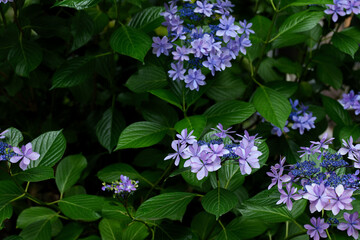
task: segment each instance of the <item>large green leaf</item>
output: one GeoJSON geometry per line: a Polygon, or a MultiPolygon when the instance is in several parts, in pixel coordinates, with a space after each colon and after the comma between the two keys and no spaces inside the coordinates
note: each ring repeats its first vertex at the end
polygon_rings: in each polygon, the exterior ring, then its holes
{"type": "Polygon", "coordinates": [[[274,39],[281,35],[285,33],[290,33],[303,32],[311,29],[315,27],[316,25],[324,15],[324,12],[313,12],[308,10],[306,11],[302,11],[294,14],[288,17],[282,24],[279,29],[279,32],[274,39]]]}
{"type": "Polygon", "coordinates": [[[257,219],[248,219],[245,217],[241,216],[232,220],[226,227],[226,231],[234,234],[240,239],[253,239],[257,236],[261,235],[267,229],[267,225],[262,221],[257,219]]]}
{"type": "Polygon", "coordinates": [[[71,31],[73,38],[73,42],[72,46],[71,51],[73,51],[83,46],[88,42],[90,41],[94,32],[94,23],[92,19],[83,11],[79,11],[72,20],[71,23],[71,31]]]}
{"type": "Polygon", "coordinates": [[[287,0],[289,1],[285,1],[284,5],[286,6],[284,7],[297,6],[308,6],[314,4],[324,5],[327,4],[334,4],[333,0],[287,0]]]}
{"type": "Polygon", "coordinates": [[[335,32],[331,40],[334,46],[340,50],[341,51],[348,54],[354,58],[355,53],[356,53],[359,48],[358,44],[360,40],[359,38],[360,30],[356,28],[352,27],[344,30],[341,32],[335,32]]]}
{"type": "Polygon", "coordinates": [[[218,218],[222,215],[228,212],[233,208],[235,207],[238,202],[236,195],[232,192],[228,190],[221,188],[216,188],[206,194],[202,199],[201,203],[205,210],[208,212],[213,214],[218,218]]]}
{"type": "Polygon", "coordinates": [[[61,66],[55,73],[52,78],[52,89],[59,88],[66,88],[75,86],[79,85],[89,79],[92,75],[93,71],[93,67],[91,66],[92,62],[92,57],[78,57],[65,61],[61,66]]]}
{"type": "Polygon", "coordinates": [[[109,219],[104,218],[104,219],[101,220],[99,224],[99,229],[102,240],[121,240],[122,230],[120,227],[121,227],[121,222],[117,220],[109,219]]]}
{"type": "Polygon", "coordinates": [[[26,209],[22,211],[18,217],[16,225],[18,226],[16,227],[23,229],[27,227],[34,222],[45,221],[45,220],[50,221],[51,225],[56,224],[56,220],[58,219],[58,213],[48,208],[44,207],[32,207],[26,209]]]}
{"type": "Polygon", "coordinates": [[[24,228],[22,232],[18,235],[20,236],[24,239],[29,240],[50,240],[51,238],[51,227],[50,220],[48,219],[44,219],[44,220],[33,222],[24,228]]]}
{"type": "Polygon", "coordinates": [[[250,103],[235,100],[226,101],[217,103],[206,110],[204,114],[208,119],[208,121],[215,124],[220,123],[224,125],[232,125],[241,123],[250,117],[255,111],[254,106],[250,103]]]}
{"type": "Polygon", "coordinates": [[[75,184],[79,179],[83,170],[85,169],[87,165],[87,161],[85,157],[83,155],[79,154],[77,155],[72,155],[68,156],[61,161],[57,167],[56,172],[55,181],[56,179],[56,184],[61,194],[62,195],[67,190],[75,184]]]}
{"type": "Polygon", "coordinates": [[[204,211],[202,211],[194,216],[192,219],[191,226],[192,231],[196,233],[199,236],[200,240],[210,239],[209,238],[209,237],[214,230],[214,226],[215,228],[217,223],[215,216],[204,211]]]}
{"type": "Polygon", "coordinates": [[[10,219],[13,213],[13,209],[11,203],[10,202],[0,205],[0,230],[2,230],[3,226],[3,224],[4,220],[9,219],[10,219]]]}
{"type": "Polygon", "coordinates": [[[252,100],[254,105],[256,109],[265,119],[273,124],[278,127],[282,129],[284,128],[286,120],[287,120],[291,112],[291,107],[290,103],[286,98],[276,91],[266,87],[260,85],[255,92],[252,100]]]}
{"type": "Polygon", "coordinates": [[[7,138],[4,139],[5,141],[6,142],[12,146],[19,146],[19,143],[23,141],[23,136],[21,132],[18,129],[14,128],[10,127],[12,128],[7,129],[7,132],[3,135],[7,138]]]}
{"type": "Polygon", "coordinates": [[[124,118],[120,112],[114,108],[109,108],[109,109],[105,111],[102,117],[99,121],[96,126],[96,134],[99,141],[101,145],[107,149],[110,153],[113,150],[116,145],[119,138],[121,132],[124,128],[125,126],[125,122],[124,118]]]}
{"type": "Polygon", "coordinates": [[[58,131],[47,132],[41,135],[32,141],[33,151],[34,151],[40,154],[40,158],[30,163],[28,168],[32,168],[38,166],[47,166],[51,167],[55,165],[62,157],[65,151],[66,147],[66,142],[65,138],[62,133],[62,129],[58,131]]]}
{"type": "Polygon", "coordinates": [[[60,233],[60,234],[56,236],[55,240],[61,240],[65,239],[70,240],[77,240],[83,231],[84,229],[83,225],[77,222],[75,222],[73,221],[64,226],[64,227],[60,233]]]}
{"type": "Polygon", "coordinates": [[[322,101],[326,112],[329,117],[336,123],[339,125],[343,125],[348,126],[352,125],[352,121],[350,116],[348,112],[344,109],[340,103],[333,99],[323,95],[322,97],[322,101]]]}
{"type": "Polygon", "coordinates": [[[129,217],[127,212],[124,206],[117,203],[115,206],[113,203],[109,202],[105,202],[103,207],[102,210],[102,215],[104,218],[118,220],[122,222],[131,221],[131,218],[129,217]]]}
{"type": "Polygon", "coordinates": [[[115,150],[130,148],[139,148],[151,146],[161,141],[167,132],[168,128],[157,123],[151,122],[143,121],[141,122],[137,122],[130,125],[124,129],[119,138],[117,146],[115,150]]]}
{"type": "Polygon", "coordinates": [[[204,116],[200,115],[195,115],[197,116],[186,117],[175,124],[174,128],[175,128],[178,133],[181,133],[182,130],[186,128],[188,131],[188,133],[193,130],[194,130],[193,135],[197,137],[200,137],[206,125],[206,119],[204,116]]]}
{"type": "Polygon", "coordinates": [[[64,1],[59,1],[53,5],[56,6],[65,7],[74,8],[78,10],[80,10],[95,6],[102,0],[62,0],[64,1]]]}
{"type": "Polygon", "coordinates": [[[157,90],[153,90],[149,91],[150,93],[167,102],[173,105],[178,107],[178,108],[182,109],[182,106],[178,98],[171,90],[161,89],[155,89],[157,90]]]}
{"type": "Polygon", "coordinates": [[[342,85],[343,76],[341,71],[339,68],[332,64],[318,64],[316,71],[317,76],[317,80],[318,79],[324,83],[329,85],[335,88],[335,89],[339,89],[342,85]]]}
{"type": "Polygon", "coordinates": [[[16,178],[23,181],[36,182],[42,181],[54,178],[54,171],[52,167],[46,166],[39,166],[35,168],[31,168],[24,171],[19,172],[18,174],[13,174],[17,177],[16,178]]]}
{"type": "Polygon", "coordinates": [[[131,90],[134,92],[139,93],[148,91],[165,87],[167,84],[167,77],[163,68],[152,65],[148,66],[146,66],[142,68],[136,73],[131,76],[127,81],[125,85],[131,90]]]}
{"type": "Polygon", "coordinates": [[[82,195],[76,195],[69,197],[63,199],[59,201],[59,206],[61,211],[68,217],[74,220],[91,221],[95,221],[102,216],[97,212],[100,212],[102,208],[104,202],[103,198],[97,196],[84,194],[82,195]]]}
{"type": "Polygon", "coordinates": [[[122,239],[131,240],[144,240],[149,234],[147,227],[142,223],[140,222],[132,222],[124,231],[122,237],[122,239]]]}
{"type": "Polygon", "coordinates": [[[9,51],[8,58],[9,63],[14,67],[16,74],[17,74],[23,77],[28,77],[30,72],[37,68],[40,64],[43,56],[42,52],[42,48],[35,42],[26,40],[27,39],[22,38],[22,40],[17,44],[9,51]]]}
{"type": "Polygon", "coordinates": [[[246,177],[242,175],[240,171],[239,163],[234,161],[227,161],[223,163],[221,167],[218,171],[218,177],[221,189],[222,188],[227,189],[231,191],[234,191],[240,187],[243,183],[246,177]]]}
{"type": "Polygon", "coordinates": [[[130,27],[125,26],[123,25],[116,30],[112,35],[110,40],[110,44],[113,50],[121,54],[129,56],[143,62],[144,58],[148,51],[151,47],[152,42],[150,37],[145,33],[140,30],[130,27]]]}
{"type": "Polygon", "coordinates": [[[134,15],[131,19],[129,23],[129,26],[134,28],[138,28],[142,30],[147,33],[151,31],[160,26],[163,21],[164,21],[164,17],[159,14],[165,10],[163,7],[149,7],[138,13],[134,15]]]}
{"type": "Polygon", "coordinates": [[[171,220],[181,220],[186,210],[187,206],[190,202],[196,195],[191,193],[183,192],[174,192],[170,193],[165,193],[151,198],[141,204],[136,213],[135,218],[139,219],[148,220],[157,220],[167,218],[171,220]]]}
{"type": "Polygon", "coordinates": [[[2,180],[4,181],[0,181],[0,206],[1,206],[9,202],[18,197],[22,194],[22,192],[16,184],[12,181],[6,180],[2,180]]]}
{"type": "Polygon", "coordinates": [[[263,191],[258,194],[252,198],[244,202],[239,210],[243,216],[248,219],[258,219],[270,223],[274,223],[288,221],[293,221],[302,214],[305,210],[308,201],[302,199],[294,202],[292,211],[289,211],[286,206],[282,205],[276,205],[276,203],[280,198],[280,194],[276,188],[271,189],[263,191]]]}

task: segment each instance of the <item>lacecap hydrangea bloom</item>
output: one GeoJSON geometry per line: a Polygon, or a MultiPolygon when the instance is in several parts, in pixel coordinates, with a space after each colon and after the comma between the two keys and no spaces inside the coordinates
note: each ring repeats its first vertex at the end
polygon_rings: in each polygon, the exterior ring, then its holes
{"type": "MultiPolygon", "coordinates": [[[[281,158],[280,162],[271,167],[271,172],[267,173],[272,179],[269,189],[276,185],[280,195],[280,200],[275,204],[286,204],[287,208],[291,211],[293,204],[292,202],[301,199],[308,199],[311,213],[318,212],[331,211],[332,217],[327,219],[329,224],[337,225],[339,230],[347,230],[348,236],[358,236],[356,229],[360,229],[360,223],[357,215],[349,215],[346,210],[353,210],[352,201],[354,200],[353,195],[359,191],[360,183],[359,171],[360,165],[360,144],[354,144],[351,136],[347,141],[343,139],[343,145],[337,152],[329,147],[332,142],[333,138],[327,139],[326,133],[320,141],[311,141],[310,147],[302,147],[300,152],[301,161],[291,165],[285,165],[286,158],[281,158]],[[336,218],[343,209],[345,211],[344,218],[349,223],[340,223],[336,218]],[[286,189],[282,189],[285,183],[286,189]]],[[[314,239],[319,239],[327,235],[322,231],[330,225],[324,223],[324,219],[319,219],[311,218],[312,225],[305,225],[308,235],[314,239]]]]}
{"type": "Polygon", "coordinates": [[[339,100],[340,104],[344,107],[344,109],[354,110],[355,111],[355,115],[359,115],[360,113],[360,94],[355,94],[353,90],[352,90],[347,94],[343,94],[341,100],[339,100]]]}
{"type": "Polygon", "coordinates": [[[360,12],[360,0],[333,0],[333,4],[327,4],[327,9],[325,10],[325,14],[332,15],[332,21],[336,23],[339,17],[339,16],[343,16],[352,14],[358,15],[360,12]]]}
{"type": "Polygon", "coordinates": [[[132,180],[128,177],[123,175],[120,175],[120,180],[117,180],[113,182],[110,184],[108,184],[104,182],[103,185],[102,190],[105,191],[109,191],[113,192],[114,196],[114,197],[119,196],[124,197],[133,192],[138,188],[138,181],[132,180]]]}
{"type": "Polygon", "coordinates": [[[258,138],[255,136],[250,136],[246,130],[244,136],[238,135],[243,139],[239,140],[236,140],[229,134],[235,131],[230,131],[231,127],[225,130],[220,122],[212,135],[212,139],[208,142],[201,140],[197,140],[192,131],[188,133],[187,129],[182,130],[181,134],[177,134],[177,139],[173,141],[171,145],[175,152],[166,156],[164,160],[175,159],[175,165],[178,166],[181,159],[185,159],[184,167],[191,167],[191,172],[196,173],[197,180],[200,180],[208,176],[209,172],[214,172],[221,168],[222,161],[230,160],[238,162],[240,169],[242,175],[251,174],[253,168],[260,168],[259,158],[262,154],[258,149],[258,138]]]}
{"type": "Polygon", "coordinates": [[[161,37],[153,37],[153,52],[158,57],[163,54],[172,57],[171,70],[168,71],[169,77],[173,80],[180,80],[184,81],[188,89],[199,91],[199,87],[206,84],[203,69],[209,69],[214,77],[216,71],[222,71],[231,66],[231,60],[236,59],[240,52],[246,55],[246,47],[252,46],[249,36],[255,32],[249,28],[253,25],[245,20],[242,22],[236,22],[234,17],[230,14],[234,5],[228,0],[219,0],[215,3],[206,0],[198,1],[181,1],[174,0],[165,5],[165,12],[162,13],[165,19],[163,25],[167,27],[168,36],[161,37]],[[178,5],[180,2],[184,3],[178,5]]]}

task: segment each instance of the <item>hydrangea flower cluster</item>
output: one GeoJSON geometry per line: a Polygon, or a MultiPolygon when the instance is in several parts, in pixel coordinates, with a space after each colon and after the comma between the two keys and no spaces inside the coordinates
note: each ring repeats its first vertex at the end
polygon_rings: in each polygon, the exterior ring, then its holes
{"type": "Polygon", "coordinates": [[[360,93],[357,94],[356,95],[352,89],[348,94],[343,94],[341,101],[340,99],[339,101],[345,109],[354,109],[355,111],[355,115],[359,115],[360,113],[360,93]]]}
{"type": "MultiPolygon", "coordinates": [[[[14,147],[6,143],[7,142],[0,141],[0,161],[9,161],[12,163],[16,163],[20,161],[19,166],[22,170],[26,170],[31,160],[35,160],[39,159],[40,155],[39,153],[33,151],[32,148],[32,144],[30,143],[27,144],[22,146],[21,149],[17,147],[14,147]]],[[[8,131],[3,131],[5,132],[0,133],[0,139],[4,139],[5,135],[4,134],[8,131]]]]}
{"type": "Polygon", "coordinates": [[[102,191],[107,191],[105,190],[111,191],[114,193],[114,197],[118,196],[122,196],[123,197],[135,191],[138,186],[139,181],[132,180],[128,177],[123,175],[120,175],[120,180],[117,180],[113,182],[110,184],[108,184],[104,182],[103,183],[102,191]]]}
{"type": "MultiPolygon", "coordinates": [[[[303,135],[305,130],[310,130],[316,126],[314,124],[316,119],[308,109],[309,107],[299,102],[297,99],[294,101],[291,99],[289,99],[292,109],[291,114],[290,114],[288,119],[285,124],[285,127],[282,129],[272,124],[271,124],[273,128],[272,128],[271,132],[273,135],[277,135],[279,138],[283,133],[287,133],[291,130],[288,128],[295,129],[293,130],[298,129],[300,134],[303,135]]],[[[264,118],[263,121],[265,121],[264,118]]]]}
{"type": "Polygon", "coordinates": [[[167,27],[168,32],[168,36],[161,37],[153,37],[153,52],[158,57],[162,54],[167,56],[172,55],[173,59],[171,66],[172,70],[168,71],[169,77],[173,80],[184,80],[188,89],[199,91],[199,87],[206,84],[202,68],[208,68],[214,77],[216,71],[222,71],[226,68],[231,66],[231,60],[236,58],[240,52],[246,54],[246,48],[252,45],[249,39],[250,34],[255,32],[249,28],[253,25],[245,20],[237,24],[234,17],[230,14],[234,5],[228,0],[217,0],[216,4],[204,0],[193,2],[184,0],[185,3],[181,6],[177,6],[178,0],[174,0],[165,5],[166,11],[161,14],[165,19],[163,25],[167,27]]]}
{"type": "Polygon", "coordinates": [[[333,22],[337,22],[339,16],[343,16],[352,14],[358,15],[360,12],[360,0],[333,0],[334,4],[333,5],[329,4],[325,5],[329,8],[324,11],[324,12],[329,15],[332,15],[332,20],[333,22]]]}
{"type": "Polygon", "coordinates": [[[184,167],[191,167],[191,172],[196,173],[197,179],[200,180],[208,176],[208,173],[216,171],[221,168],[221,163],[227,160],[238,161],[241,173],[242,175],[250,174],[253,168],[260,168],[259,158],[262,154],[256,145],[258,142],[256,136],[250,136],[246,130],[244,136],[238,135],[243,139],[239,140],[235,140],[230,134],[236,131],[230,131],[231,127],[225,130],[220,122],[216,129],[212,129],[216,132],[212,136],[213,139],[208,142],[201,140],[198,141],[195,136],[192,135],[193,131],[188,133],[187,129],[183,129],[181,133],[176,135],[177,139],[172,142],[172,147],[176,152],[166,156],[164,160],[175,159],[175,165],[178,166],[180,162],[180,158],[185,159],[184,167]]]}
{"type": "MultiPolygon", "coordinates": [[[[271,167],[271,171],[266,174],[273,179],[268,188],[269,189],[276,185],[280,194],[280,199],[276,204],[285,204],[290,211],[293,205],[293,201],[301,199],[307,199],[310,204],[310,213],[326,211],[331,211],[334,216],[338,215],[341,210],[353,210],[352,204],[354,192],[359,190],[360,184],[359,169],[352,173],[345,173],[352,168],[360,168],[360,143],[354,146],[352,137],[347,141],[343,140],[343,145],[337,152],[329,148],[329,146],[334,138],[327,139],[327,134],[319,141],[311,141],[310,147],[302,147],[300,153],[301,161],[291,165],[285,165],[285,157],[280,159],[280,162],[271,167]],[[355,161],[350,165],[349,160],[355,161]],[[282,188],[285,183],[286,191],[282,188]]],[[[322,219],[313,217],[311,220],[312,225],[305,225],[308,235],[314,239],[318,239],[326,237],[325,229],[331,225],[337,225],[338,230],[347,230],[348,235],[357,238],[358,234],[356,229],[360,229],[360,221],[357,213],[350,214],[345,212],[343,216],[348,223],[341,223],[335,218],[329,218],[327,223],[322,219]]]]}

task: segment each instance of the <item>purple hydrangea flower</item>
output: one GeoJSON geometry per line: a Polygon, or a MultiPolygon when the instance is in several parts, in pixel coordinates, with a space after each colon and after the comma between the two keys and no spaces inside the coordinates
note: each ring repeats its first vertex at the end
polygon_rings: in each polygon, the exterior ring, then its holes
{"type": "Polygon", "coordinates": [[[210,144],[210,151],[211,149],[213,156],[212,155],[213,159],[216,157],[222,157],[222,156],[230,153],[229,150],[228,150],[224,148],[224,144],[210,144]]]}
{"type": "Polygon", "coordinates": [[[353,14],[358,15],[360,12],[360,1],[358,0],[348,0],[348,4],[345,7],[346,11],[346,15],[347,14],[355,13],[353,14]]]}
{"type": "Polygon", "coordinates": [[[175,153],[170,154],[164,158],[164,160],[175,159],[175,165],[178,166],[180,161],[180,157],[184,158],[183,157],[184,155],[184,151],[186,147],[186,146],[184,143],[182,146],[178,140],[174,140],[171,145],[172,147],[175,151],[175,153]]]}
{"type": "Polygon", "coordinates": [[[351,160],[354,161],[354,168],[360,168],[360,152],[355,152],[351,157],[347,157],[351,160]]]}
{"type": "Polygon", "coordinates": [[[343,16],[347,15],[346,14],[344,10],[343,6],[340,5],[335,2],[338,0],[334,0],[334,1],[335,5],[331,5],[327,4],[328,10],[327,8],[324,12],[329,15],[333,14],[332,15],[332,19],[334,23],[335,22],[338,20],[338,15],[343,16]]]}
{"type": "Polygon", "coordinates": [[[343,97],[339,102],[343,105],[344,109],[348,109],[353,108],[356,103],[360,100],[360,95],[355,94],[353,90],[352,90],[347,94],[344,93],[342,96],[343,97]]]}
{"type": "Polygon", "coordinates": [[[310,203],[310,209],[311,213],[315,212],[316,211],[320,212],[327,204],[329,200],[329,198],[326,194],[325,191],[325,187],[323,182],[319,185],[314,183],[310,185],[306,185],[305,187],[307,191],[303,196],[304,199],[308,199],[310,203]]]}
{"type": "Polygon", "coordinates": [[[347,230],[347,233],[350,238],[351,235],[354,239],[358,239],[359,235],[357,230],[360,230],[360,223],[359,216],[358,212],[354,212],[353,214],[350,214],[346,212],[343,214],[344,218],[347,222],[348,223],[341,223],[336,227],[340,230],[343,231],[347,230]]]}
{"type": "Polygon", "coordinates": [[[135,191],[138,186],[138,181],[131,180],[129,177],[122,175],[120,177],[120,182],[119,180],[115,181],[110,184],[103,183],[103,185],[102,190],[105,191],[107,190],[115,192],[113,193],[115,194],[120,194],[123,196],[124,193],[130,193],[134,191],[135,191]]]}
{"type": "Polygon", "coordinates": [[[189,61],[189,57],[188,55],[190,52],[190,50],[184,46],[181,47],[177,46],[176,49],[176,51],[173,51],[172,54],[174,55],[173,59],[175,60],[182,61],[180,62],[185,61],[189,61]]]}
{"type": "Polygon", "coordinates": [[[270,185],[269,184],[268,189],[271,189],[273,186],[277,184],[278,185],[278,189],[282,189],[282,184],[290,181],[291,179],[292,178],[288,175],[287,174],[283,175],[282,176],[284,169],[285,168],[281,167],[279,169],[275,168],[277,167],[271,166],[270,170],[272,171],[270,172],[265,173],[270,177],[272,177],[272,181],[270,185]],[[280,171],[277,171],[278,170],[280,171]]]}
{"type": "Polygon", "coordinates": [[[171,77],[173,81],[177,80],[184,80],[185,78],[184,73],[185,75],[186,70],[183,68],[183,64],[182,62],[178,62],[175,64],[176,63],[171,63],[172,70],[170,70],[168,71],[170,79],[171,77]]]}
{"type": "Polygon", "coordinates": [[[207,3],[207,0],[202,1],[204,2],[198,1],[196,1],[196,3],[197,7],[194,10],[195,13],[198,13],[203,14],[208,17],[210,17],[212,14],[212,10],[213,4],[207,3]]]}
{"type": "Polygon", "coordinates": [[[189,69],[188,73],[189,74],[185,76],[185,79],[186,87],[190,88],[190,90],[194,90],[199,91],[199,86],[202,86],[206,84],[204,80],[205,80],[205,76],[202,73],[200,69],[189,69]]]}
{"type": "Polygon", "coordinates": [[[39,153],[33,151],[31,142],[27,144],[22,146],[21,149],[21,150],[17,147],[13,147],[13,151],[18,155],[16,155],[10,158],[10,162],[12,163],[16,163],[21,160],[19,166],[22,170],[26,170],[29,164],[31,159],[33,161],[39,159],[40,155],[39,153]]]}
{"type": "Polygon", "coordinates": [[[288,121],[286,121],[285,126],[282,130],[278,127],[272,124],[271,124],[273,127],[271,131],[271,134],[276,135],[279,137],[284,133],[282,132],[286,133],[290,131],[288,127],[286,126],[288,123],[288,121]]]}
{"type": "Polygon", "coordinates": [[[303,116],[293,116],[294,125],[293,123],[292,128],[293,129],[299,129],[300,134],[303,135],[305,129],[309,130],[313,128],[315,128],[314,122],[316,119],[316,117],[314,117],[313,118],[312,113],[307,114],[305,112],[303,116]]]}
{"type": "Polygon", "coordinates": [[[329,138],[331,139],[326,140],[328,135],[326,132],[320,141],[309,141],[313,144],[317,150],[320,150],[321,148],[326,149],[328,149],[328,144],[332,144],[332,140],[334,140],[334,138],[329,138]]]}
{"type": "Polygon", "coordinates": [[[221,162],[220,158],[218,158],[212,159],[212,154],[205,151],[202,151],[199,158],[191,158],[190,160],[191,172],[196,173],[197,173],[197,179],[200,180],[208,176],[208,172],[217,171],[220,167],[221,169],[221,162]]]}
{"type": "Polygon", "coordinates": [[[153,37],[153,45],[152,43],[153,50],[153,54],[156,54],[157,58],[158,57],[162,54],[166,55],[167,56],[169,55],[169,51],[167,51],[173,47],[173,45],[172,44],[168,42],[168,38],[165,35],[161,40],[160,37],[153,37]]]}
{"type": "Polygon", "coordinates": [[[196,142],[197,142],[196,137],[192,135],[194,131],[195,130],[190,131],[189,135],[187,129],[188,128],[186,128],[181,131],[181,134],[176,134],[177,138],[178,137],[180,144],[192,144],[196,142]]]}
{"type": "Polygon", "coordinates": [[[232,7],[234,7],[234,5],[228,0],[217,0],[217,3],[215,5],[216,10],[215,11],[216,13],[227,16],[232,12],[232,7]]]}
{"type": "Polygon", "coordinates": [[[351,204],[351,203],[353,199],[352,198],[353,190],[345,190],[342,184],[339,184],[335,189],[332,187],[327,187],[325,190],[325,194],[329,197],[329,201],[327,205],[324,209],[327,210],[331,210],[334,215],[337,215],[340,211],[345,209],[348,210],[352,210],[353,208],[351,204]]]}
{"type": "Polygon", "coordinates": [[[219,66],[221,62],[219,58],[219,56],[211,54],[210,55],[207,59],[207,60],[202,63],[204,67],[208,68],[213,76],[215,75],[215,71],[221,71],[220,67],[219,66]]]}
{"type": "Polygon", "coordinates": [[[216,32],[216,36],[222,36],[224,40],[225,43],[230,42],[228,41],[232,38],[234,38],[237,36],[237,32],[240,31],[240,27],[234,24],[235,20],[235,18],[231,16],[230,16],[227,18],[226,16],[222,16],[222,17],[220,20],[219,28],[221,28],[216,32]]]}
{"type": "Polygon", "coordinates": [[[287,208],[291,211],[293,206],[293,204],[291,200],[291,198],[295,200],[295,201],[300,199],[303,197],[299,194],[296,194],[298,188],[292,187],[292,183],[287,183],[286,186],[286,193],[282,188],[278,190],[281,194],[280,199],[276,204],[286,203],[287,208]]]}
{"type": "Polygon", "coordinates": [[[241,53],[246,54],[246,49],[244,48],[252,46],[251,41],[244,35],[242,35],[239,39],[238,35],[235,40],[237,41],[240,48],[241,53]]]}
{"type": "Polygon", "coordinates": [[[240,142],[240,145],[234,149],[235,154],[239,156],[240,158],[238,159],[240,167],[241,174],[243,175],[247,174],[251,174],[252,168],[260,168],[259,160],[258,158],[263,154],[259,151],[258,151],[257,147],[252,144],[249,144],[249,142],[243,143],[245,142],[240,142]]]}
{"type": "Polygon", "coordinates": [[[319,240],[321,238],[326,238],[327,236],[325,230],[331,226],[329,224],[324,222],[324,219],[320,218],[320,217],[316,219],[317,218],[313,217],[310,219],[311,225],[308,224],[304,225],[304,228],[308,230],[307,233],[309,236],[315,240],[319,240]]]}
{"type": "Polygon", "coordinates": [[[9,131],[7,130],[6,130],[0,133],[0,139],[4,139],[6,137],[5,134],[9,131]]]}
{"type": "Polygon", "coordinates": [[[358,144],[354,146],[353,143],[353,139],[351,135],[347,143],[344,139],[342,139],[343,145],[345,147],[340,148],[338,152],[339,153],[342,155],[344,155],[348,154],[349,158],[354,158],[354,156],[352,156],[360,151],[360,144],[358,144]]]}
{"type": "Polygon", "coordinates": [[[238,22],[240,23],[240,30],[239,32],[240,34],[245,33],[246,37],[249,37],[250,33],[254,34],[255,32],[249,28],[253,27],[252,26],[252,23],[247,23],[247,22],[245,19],[242,23],[242,21],[238,22]]]}
{"type": "Polygon", "coordinates": [[[234,138],[230,135],[228,134],[232,133],[235,133],[235,131],[231,131],[229,130],[233,127],[227,128],[229,129],[224,130],[223,126],[220,122],[219,124],[218,122],[217,129],[213,128],[210,129],[217,131],[220,130],[220,132],[214,134],[211,136],[216,136],[220,138],[225,138],[227,137],[234,141],[234,138]]]}
{"type": "Polygon", "coordinates": [[[13,0],[0,0],[0,4],[1,2],[5,4],[8,2],[13,2],[13,0]]]}

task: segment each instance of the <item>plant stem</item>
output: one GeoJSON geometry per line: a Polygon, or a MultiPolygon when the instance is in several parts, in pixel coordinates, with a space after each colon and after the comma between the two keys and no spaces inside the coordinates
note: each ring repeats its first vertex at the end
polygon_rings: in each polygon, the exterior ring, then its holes
{"type": "Polygon", "coordinates": [[[227,240],[228,239],[226,231],[226,229],[222,223],[220,219],[218,221],[221,226],[223,230],[225,235],[225,239],[227,240]]]}
{"type": "Polygon", "coordinates": [[[286,221],[286,225],[285,234],[285,238],[289,237],[288,236],[289,228],[289,223],[290,222],[286,221]]]}

